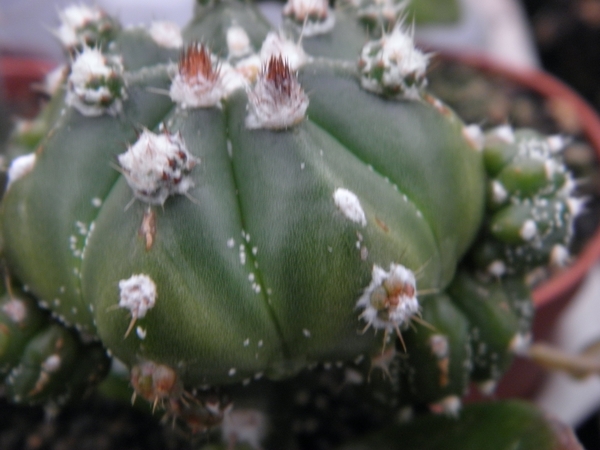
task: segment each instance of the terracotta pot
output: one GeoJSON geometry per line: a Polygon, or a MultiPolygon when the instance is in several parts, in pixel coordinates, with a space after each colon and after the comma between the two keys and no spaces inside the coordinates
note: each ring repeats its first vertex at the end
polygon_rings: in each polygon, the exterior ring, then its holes
{"type": "Polygon", "coordinates": [[[8,104],[9,110],[14,114],[21,117],[31,117],[36,114],[39,107],[40,97],[40,91],[35,89],[35,85],[39,84],[43,81],[45,74],[57,65],[57,63],[49,60],[25,57],[11,56],[0,56],[0,98],[3,98],[8,104]]]}

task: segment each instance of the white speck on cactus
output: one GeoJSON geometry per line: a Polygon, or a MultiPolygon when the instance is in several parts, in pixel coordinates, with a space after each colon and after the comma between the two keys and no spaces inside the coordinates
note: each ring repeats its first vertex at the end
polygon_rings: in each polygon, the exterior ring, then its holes
{"type": "Polygon", "coordinates": [[[496,260],[494,261],[488,265],[487,270],[489,273],[499,278],[503,276],[506,272],[507,268],[504,262],[500,260],[496,260]]]}
{"type": "Polygon", "coordinates": [[[105,55],[97,48],[84,47],[81,53],[77,55],[71,66],[71,73],[67,81],[68,88],[65,101],[70,106],[74,107],[82,114],[86,116],[98,116],[104,114],[117,115],[122,109],[122,101],[127,98],[124,81],[122,77],[123,69],[121,58],[113,55],[105,55]]]}
{"type": "Polygon", "coordinates": [[[492,198],[493,202],[497,204],[501,204],[505,202],[508,197],[508,193],[503,184],[497,180],[492,181],[492,198]]]}
{"type": "Polygon", "coordinates": [[[555,244],[552,248],[550,255],[550,264],[556,267],[563,267],[567,266],[570,260],[570,253],[568,249],[564,246],[559,244],[555,244]]]}
{"type": "Polygon", "coordinates": [[[411,318],[419,313],[420,307],[416,295],[416,280],[413,272],[403,265],[392,263],[388,272],[375,264],[372,270],[372,281],[357,302],[356,308],[363,310],[359,317],[367,323],[365,331],[371,326],[376,329],[383,329],[387,332],[396,331],[399,335],[401,327],[407,325],[411,318]]]}
{"type": "Polygon", "coordinates": [[[45,76],[42,89],[43,89],[43,92],[50,96],[54,95],[62,84],[65,83],[68,70],[68,66],[65,64],[63,64],[58,66],[50,72],[45,76]]]}
{"type": "Polygon", "coordinates": [[[448,339],[446,336],[439,334],[433,334],[429,339],[429,345],[431,349],[432,354],[438,359],[442,359],[448,357],[449,351],[449,344],[448,339]]]}
{"type": "Polygon", "coordinates": [[[573,218],[578,216],[585,208],[585,199],[578,198],[574,197],[569,197],[566,201],[568,209],[570,213],[573,218]]]}
{"type": "Polygon", "coordinates": [[[27,312],[26,307],[23,301],[16,299],[12,298],[4,304],[1,310],[8,316],[10,320],[17,324],[21,323],[27,316],[27,312]]]}
{"type": "Polygon", "coordinates": [[[180,134],[170,134],[166,133],[156,134],[148,130],[144,130],[135,143],[124,153],[119,155],[118,159],[124,175],[136,198],[150,204],[163,204],[169,195],[186,194],[194,185],[190,173],[199,160],[189,153],[180,134]]]}
{"type": "Polygon", "coordinates": [[[160,46],[167,48],[179,48],[183,46],[183,41],[180,28],[176,23],[169,21],[153,21],[149,27],[148,32],[154,41],[160,46]]]}
{"type": "Polygon", "coordinates": [[[553,153],[558,153],[562,151],[565,147],[567,145],[568,141],[567,139],[560,135],[553,135],[546,138],[550,151],[553,153]]]}
{"type": "Polygon", "coordinates": [[[461,399],[457,396],[447,396],[440,401],[434,404],[430,405],[430,410],[437,414],[443,414],[452,417],[458,417],[458,415],[462,406],[461,399]]]}
{"type": "Polygon", "coordinates": [[[366,217],[358,198],[353,192],[343,188],[337,188],[334,193],[333,196],[335,204],[346,217],[353,222],[357,223],[364,227],[367,223],[366,217]]]}
{"type": "Polygon", "coordinates": [[[7,179],[8,178],[6,189],[7,191],[13,183],[22,178],[28,174],[32,171],[35,165],[36,159],[36,153],[30,153],[25,155],[15,158],[11,163],[8,169],[7,179]]]}
{"type": "Polygon", "coordinates": [[[526,241],[529,241],[536,237],[538,233],[537,225],[534,220],[529,219],[524,222],[519,231],[519,234],[522,239],[526,241]]]}
{"type": "Polygon", "coordinates": [[[508,349],[513,353],[519,355],[525,355],[530,346],[532,337],[531,334],[516,333],[510,341],[508,349]]]}
{"type": "Polygon", "coordinates": [[[148,311],[154,307],[156,303],[157,295],[156,285],[150,277],[144,274],[139,274],[130,276],[130,278],[119,281],[120,300],[118,306],[130,311],[132,319],[125,336],[129,334],[136,320],[145,317],[148,311]]]}
{"type": "Polygon", "coordinates": [[[430,56],[422,52],[415,47],[413,33],[404,30],[401,22],[394,27],[390,34],[384,34],[379,40],[368,42],[363,48],[359,60],[359,69],[361,73],[361,84],[364,89],[380,94],[413,99],[420,98],[420,90],[426,85],[426,70],[430,56]]]}
{"type": "Polygon", "coordinates": [[[496,390],[498,383],[496,380],[492,379],[482,382],[477,385],[480,392],[485,396],[492,396],[496,390]]]}
{"type": "Polygon", "coordinates": [[[236,374],[237,370],[235,368],[231,368],[228,372],[229,377],[230,376],[234,376],[236,374]]]}
{"type": "Polygon", "coordinates": [[[231,238],[227,240],[227,247],[229,248],[233,248],[235,245],[235,240],[232,238],[231,238]]]}
{"type": "Polygon", "coordinates": [[[106,17],[106,13],[99,8],[81,4],[77,5],[74,4],[67,7],[59,13],[61,24],[55,33],[58,38],[65,47],[69,49],[85,43],[80,34],[81,30],[93,23],[97,23],[106,17]]]}
{"type": "Polygon", "coordinates": [[[474,149],[478,150],[482,150],[484,145],[484,135],[483,131],[479,125],[475,124],[471,124],[463,127],[462,133],[463,135],[474,149]]]}
{"type": "Polygon", "coordinates": [[[245,347],[249,346],[250,342],[250,340],[251,339],[247,338],[243,341],[243,346],[245,347]]]}
{"type": "Polygon", "coordinates": [[[302,331],[303,335],[307,338],[310,338],[311,336],[311,332],[307,329],[303,329],[302,331]]]}
{"type": "Polygon", "coordinates": [[[59,370],[61,365],[61,360],[60,356],[56,354],[51,354],[53,355],[48,356],[41,364],[42,369],[46,372],[49,373],[53,373],[59,370]]]}
{"type": "Polygon", "coordinates": [[[248,129],[285,129],[297,124],[304,119],[309,100],[299,83],[295,74],[284,59],[280,56],[270,58],[268,62],[264,65],[253,88],[248,93],[248,112],[245,123],[248,129]]]}
{"type": "Polygon", "coordinates": [[[291,71],[296,71],[297,70],[308,61],[308,57],[304,51],[301,45],[285,37],[281,32],[278,33],[273,31],[268,33],[261,47],[260,54],[260,59],[265,65],[271,58],[279,56],[286,61],[291,71]]]}
{"type": "Polygon", "coordinates": [[[502,125],[492,130],[492,134],[499,138],[507,143],[515,143],[515,138],[514,131],[512,127],[508,125],[502,125]]]}
{"type": "Polygon", "coordinates": [[[207,47],[201,44],[193,44],[185,50],[180,59],[177,73],[171,82],[170,93],[171,99],[183,108],[204,108],[220,105],[221,99],[225,97],[227,92],[222,82],[218,58],[209,51],[207,47]]]}
{"type": "Polygon", "coordinates": [[[226,39],[228,50],[228,56],[231,58],[239,58],[248,55],[253,52],[253,50],[247,32],[241,27],[235,25],[227,28],[226,39]]]}
{"type": "Polygon", "coordinates": [[[147,332],[146,330],[139,326],[137,326],[136,329],[136,335],[142,340],[144,340],[146,338],[147,332]]]}
{"type": "Polygon", "coordinates": [[[300,26],[302,26],[302,34],[308,37],[326,33],[332,30],[335,24],[335,14],[329,7],[329,2],[326,0],[288,0],[283,9],[283,15],[290,18],[300,26]]]}
{"type": "Polygon", "coordinates": [[[247,444],[253,449],[258,450],[262,448],[261,443],[265,436],[267,431],[267,420],[264,414],[257,410],[253,409],[231,409],[225,412],[221,429],[223,441],[232,448],[238,444],[247,444]]]}
{"type": "Polygon", "coordinates": [[[93,199],[92,197],[91,203],[94,207],[99,208],[102,204],[102,199],[98,198],[99,197],[94,197],[93,199]]]}

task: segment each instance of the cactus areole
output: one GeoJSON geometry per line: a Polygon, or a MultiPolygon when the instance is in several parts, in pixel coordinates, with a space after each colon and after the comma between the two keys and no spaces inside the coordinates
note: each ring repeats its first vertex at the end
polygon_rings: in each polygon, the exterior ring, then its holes
{"type": "MultiPolygon", "coordinates": [[[[383,358],[383,350],[409,333],[406,350],[416,367],[445,373],[422,378],[442,383],[416,399],[454,405],[464,390],[470,367],[470,330],[477,329],[479,317],[495,323],[495,310],[470,312],[443,294],[454,280],[458,264],[481,232],[486,202],[487,177],[483,153],[473,132],[447,107],[424,91],[427,56],[412,47],[412,35],[398,24],[390,34],[377,37],[353,60],[305,54],[297,43],[271,32],[251,5],[226,1],[197,7],[196,18],[184,31],[182,52],[143,28],[115,28],[110,42],[71,41],[72,65],[58,93],[64,103],[35,152],[15,161],[2,207],[3,252],[12,277],[18,280],[64,323],[75,326],[83,335],[99,339],[112,354],[140,373],[159,366],[176,389],[154,395],[154,380],[139,395],[157,400],[193,387],[222,385],[264,377],[285,379],[314,364],[383,358]]],[[[331,55],[325,36],[347,25],[349,19],[332,20],[304,11],[300,1],[286,8],[288,16],[326,22],[309,46],[331,55]]],[[[520,329],[511,325],[498,345],[501,352],[520,329]]],[[[521,227],[524,241],[537,232],[532,220],[521,227]]],[[[482,368],[482,382],[497,378],[498,370],[482,368]]],[[[323,14],[342,14],[324,6],[323,14]]]]}

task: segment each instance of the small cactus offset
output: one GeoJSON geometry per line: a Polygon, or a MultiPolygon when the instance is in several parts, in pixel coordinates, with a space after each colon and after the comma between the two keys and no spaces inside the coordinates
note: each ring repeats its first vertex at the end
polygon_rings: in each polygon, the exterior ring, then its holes
{"type": "Polygon", "coordinates": [[[383,422],[418,405],[456,416],[471,380],[489,394],[515,354],[528,345],[532,308],[524,276],[541,265],[567,263],[572,222],[581,204],[571,197],[574,183],[560,160],[561,140],[507,127],[484,134],[478,127],[466,126],[454,112],[426,91],[427,54],[414,47],[412,32],[403,25],[405,2],[356,2],[331,8],[327,2],[291,0],[283,7],[284,27],[275,33],[253,5],[232,0],[198,2],[193,19],[184,31],[162,21],[147,28],[124,28],[102,10],[80,6],[65,9],[58,32],[72,63],[58,72],[51,101],[34,124],[16,131],[11,144],[15,155],[1,209],[2,253],[12,283],[0,310],[0,376],[13,401],[34,402],[82,392],[106,371],[106,351],[128,367],[134,393],[193,431],[208,431],[220,426],[227,444],[294,446],[268,424],[295,419],[278,411],[301,411],[282,400],[329,386],[332,397],[351,384],[352,399],[383,422]],[[341,372],[334,384],[322,382],[329,366],[341,372]],[[368,29],[372,40],[363,44],[368,29]]]}

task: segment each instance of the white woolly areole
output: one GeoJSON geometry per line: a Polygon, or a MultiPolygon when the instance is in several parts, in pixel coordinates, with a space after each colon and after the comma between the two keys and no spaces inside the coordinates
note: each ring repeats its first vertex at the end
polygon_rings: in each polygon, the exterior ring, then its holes
{"type": "Polygon", "coordinates": [[[153,21],[149,27],[148,32],[154,41],[160,46],[167,48],[179,48],[183,46],[183,41],[180,28],[176,23],[169,21],[153,21]]]}
{"type": "Polygon", "coordinates": [[[504,262],[500,260],[496,260],[494,261],[488,265],[487,270],[490,274],[495,276],[499,278],[503,276],[506,272],[507,268],[504,262]]]}
{"type": "Polygon", "coordinates": [[[261,412],[254,409],[235,409],[235,408],[225,413],[221,427],[221,431],[224,442],[230,444],[245,443],[254,449],[261,449],[261,441],[265,438],[267,430],[267,417],[261,412]]]}
{"type": "Polygon", "coordinates": [[[248,129],[285,129],[297,124],[304,119],[309,100],[298,81],[295,74],[281,57],[272,57],[262,70],[253,88],[248,93],[248,113],[245,123],[248,129]]]}
{"type": "Polygon", "coordinates": [[[81,4],[77,5],[74,4],[69,6],[59,13],[61,24],[56,33],[57,37],[66,48],[71,48],[81,44],[78,34],[79,30],[92,22],[99,22],[106,14],[99,8],[81,4]]]}
{"type": "Polygon", "coordinates": [[[550,262],[552,266],[559,267],[563,267],[567,266],[570,260],[570,253],[568,249],[563,245],[557,244],[552,247],[550,258],[550,262]]]}
{"type": "Polygon", "coordinates": [[[239,58],[248,55],[253,52],[253,51],[249,37],[245,30],[239,26],[235,25],[228,28],[226,34],[226,39],[228,50],[228,56],[231,58],[239,58]]]}
{"type": "Polygon", "coordinates": [[[495,128],[492,132],[495,136],[507,143],[515,143],[515,138],[514,131],[512,127],[508,125],[503,125],[495,128]]]}
{"type": "Polygon", "coordinates": [[[419,98],[420,90],[426,83],[426,72],[429,56],[416,48],[413,35],[402,28],[401,24],[397,24],[390,34],[383,35],[381,39],[369,42],[363,47],[359,62],[359,66],[361,74],[361,84],[364,89],[377,93],[386,93],[413,99],[419,98]]]}
{"type": "Polygon", "coordinates": [[[385,329],[390,332],[408,323],[413,316],[419,313],[419,303],[416,296],[416,280],[413,272],[402,265],[392,263],[388,272],[375,264],[372,270],[372,281],[357,302],[356,308],[363,310],[360,317],[367,323],[367,327],[372,326],[376,329],[385,329]],[[389,287],[400,288],[395,291],[389,293],[389,287]],[[384,305],[379,304],[382,299],[381,294],[385,297],[384,305]]]}
{"type": "Polygon", "coordinates": [[[220,71],[220,60],[201,45],[196,45],[188,49],[181,58],[178,72],[172,80],[169,93],[172,100],[183,108],[205,108],[215,106],[219,106],[222,98],[226,97],[227,93],[220,71]]]}
{"type": "Polygon", "coordinates": [[[120,112],[122,108],[122,100],[126,98],[125,86],[122,80],[123,68],[120,57],[103,55],[100,49],[85,47],[72,63],[71,70],[68,80],[68,89],[66,99],[67,104],[74,107],[82,114],[88,116],[98,116],[104,113],[114,115],[120,112]],[[115,78],[120,80],[122,86],[118,93],[111,92],[108,85],[109,81],[113,81],[115,78]]]}
{"type": "Polygon", "coordinates": [[[333,196],[335,204],[348,219],[363,226],[366,226],[367,222],[365,214],[358,198],[353,192],[343,188],[337,188],[334,193],[333,196]]]}
{"type": "Polygon", "coordinates": [[[271,31],[267,35],[261,47],[260,54],[260,59],[263,64],[267,63],[271,58],[280,56],[285,60],[292,71],[296,71],[309,60],[301,45],[291,40],[286,38],[283,34],[271,31]]]}
{"type": "Polygon", "coordinates": [[[558,153],[562,151],[565,147],[567,144],[568,140],[563,137],[564,136],[558,135],[555,135],[547,137],[547,142],[552,153],[558,153]]]}
{"type": "Polygon", "coordinates": [[[119,155],[118,159],[124,175],[136,198],[151,204],[163,204],[169,195],[184,194],[195,185],[189,175],[191,169],[200,161],[189,153],[182,138],[179,134],[169,134],[165,133],[155,134],[148,130],[144,130],[135,143],[124,153],[119,155]]]}
{"type": "Polygon", "coordinates": [[[464,126],[462,131],[463,135],[468,141],[473,148],[480,151],[483,149],[485,140],[483,131],[479,125],[475,124],[470,124],[472,125],[464,126]]]}
{"type": "Polygon", "coordinates": [[[284,16],[288,17],[295,21],[300,26],[302,26],[302,34],[308,37],[326,33],[333,29],[335,22],[335,13],[330,9],[328,0],[288,0],[283,9],[284,16]]]}
{"type": "Polygon", "coordinates": [[[14,182],[22,178],[33,170],[36,160],[36,153],[30,153],[25,155],[15,158],[11,163],[8,169],[8,180],[6,188],[7,191],[14,182]]]}
{"type": "Polygon", "coordinates": [[[127,279],[119,281],[120,298],[118,306],[127,309],[131,312],[132,318],[137,319],[145,317],[148,311],[155,306],[157,296],[156,285],[150,277],[144,274],[133,275],[127,279]]]}
{"type": "Polygon", "coordinates": [[[508,197],[508,193],[503,184],[497,180],[492,181],[492,198],[493,202],[497,204],[501,204],[505,202],[508,197]]]}
{"type": "Polygon", "coordinates": [[[2,310],[13,322],[18,324],[22,322],[27,316],[27,311],[26,306],[23,301],[16,299],[12,298],[3,305],[2,310]]]}
{"type": "Polygon", "coordinates": [[[533,239],[533,238],[537,236],[538,232],[537,226],[534,220],[529,219],[524,222],[519,231],[520,237],[525,241],[529,241],[533,239]]]}
{"type": "Polygon", "coordinates": [[[454,395],[445,397],[438,402],[434,404],[430,405],[431,411],[437,414],[443,414],[452,417],[457,417],[462,407],[462,403],[459,397],[454,395]]]}

